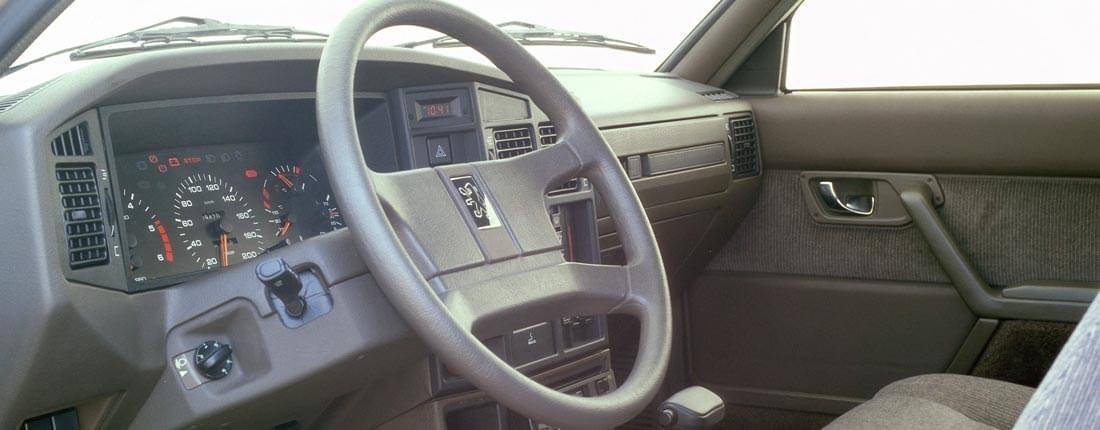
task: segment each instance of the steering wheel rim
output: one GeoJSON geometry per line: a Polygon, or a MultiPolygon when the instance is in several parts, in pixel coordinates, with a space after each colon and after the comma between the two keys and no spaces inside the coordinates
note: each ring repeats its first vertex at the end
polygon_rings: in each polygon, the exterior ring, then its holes
{"type": "Polygon", "coordinates": [[[665,375],[671,347],[671,310],[663,264],[646,213],[618,160],[590,118],[551,73],[526,50],[493,25],[459,7],[437,0],[371,0],[349,12],[326,42],[318,70],[317,113],[321,151],[339,203],[358,250],[389,300],[420,337],[450,368],[512,410],[543,423],[570,428],[610,428],[632,419],[653,399],[665,375]],[[356,126],[353,101],[356,70],[366,40],[381,29],[399,25],[426,27],[452,36],[485,55],[545,112],[558,128],[559,144],[519,157],[387,174],[374,172],[365,165],[356,126]],[[629,379],[616,390],[599,397],[581,398],[560,393],[533,381],[497,357],[473,335],[478,331],[499,332],[520,323],[550,319],[572,314],[623,313],[636,317],[641,324],[639,352],[629,379]],[[567,263],[546,246],[549,220],[543,199],[550,186],[580,175],[589,179],[616,221],[627,262],[623,267],[567,263]],[[453,181],[462,175],[484,191],[484,202],[499,209],[500,228],[516,245],[517,253],[500,256],[484,243],[487,234],[456,207],[460,199],[453,181]],[[469,233],[482,261],[448,272],[440,262],[467,249],[467,260],[478,261],[464,239],[469,233]],[[425,212],[436,216],[440,222],[424,222],[425,212]],[[453,217],[462,217],[464,223],[455,225],[453,217]],[[408,198],[414,189],[420,200],[408,198]]]}

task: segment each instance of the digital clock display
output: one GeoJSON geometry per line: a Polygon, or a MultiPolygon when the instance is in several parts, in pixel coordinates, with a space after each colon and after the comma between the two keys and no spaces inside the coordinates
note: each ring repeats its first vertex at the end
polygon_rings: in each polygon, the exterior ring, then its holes
{"type": "Polygon", "coordinates": [[[456,115],[454,104],[454,99],[449,100],[443,100],[427,102],[422,102],[418,103],[419,111],[419,117],[422,119],[434,119],[451,117],[456,115]]]}

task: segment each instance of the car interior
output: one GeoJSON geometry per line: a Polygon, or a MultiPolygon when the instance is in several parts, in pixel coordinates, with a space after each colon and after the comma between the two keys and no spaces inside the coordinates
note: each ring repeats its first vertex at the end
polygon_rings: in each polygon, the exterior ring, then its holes
{"type": "MultiPolygon", "coordinates": [[[[339,23],[322,31],[184,17],[50,54],[73,67],[56,75],[36,71],[51,59],[16,60],[77,1],[0,0],[0,84],[34,78],[0,93],[0,229],[6,236],[0,251],[0,429],[523,429],[1079,429],[1100,427],[1100,307],[1090,307],[1100,287],[1100,86],[1088,82],[995,84],[889,84],[799,87],[811,9],[835,3],[822,0],[710,0],[648,71],[550,66],[533,52],[546,47],[652,54],[643,44],[516,21],[498,25],[471,8],[438,0],[369,0],[338,8],[339,23]],[[443,33],[435,38],[392,47],[367,43],[377,32],[412,25],[443,33]],[[447,54],[447,49],[468,50],[478,61],[447,54]]],[[[842,69],[847,56],[821,57],[842,69]]]]}

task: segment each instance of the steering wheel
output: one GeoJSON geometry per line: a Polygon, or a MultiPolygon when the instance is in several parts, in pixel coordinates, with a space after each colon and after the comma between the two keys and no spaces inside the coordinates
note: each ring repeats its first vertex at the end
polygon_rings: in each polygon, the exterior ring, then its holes
{"type": "Polygon", "coordinates": [[[328,39],[321,56],[317,85],[317,112],[321,149],[339,204],[359,252],[391,303],[432,351],[451,369],[510,409],[540,422],[567,428],[611,428],[635,417],[655,395],[667,370],[671,338],[671,312],[666,276],[649,220],[623,168],[595,125],[557,79],[521,46],[490,23],[457,6],[437,0],[372,0],[350,11],[328,39]],[[456,38],[486,56],[547,114],[559,130],[559,143],[518,157],[389,173],[374,172],[364,163],[353,106],[355,71],[366,40],[378,31],[395,25],[413,25],[436,30],[456,38]],[[497,334],[570,315],[599,315],[614,313],[633,315],[641,322],[640,348],[630,377],[621,387],[600,397],[574,397],[546,387],[513,369],[481,343],[476,335],[497,334]],[[563,261],[559,240],[551,224],[545,200],[548,191],[577,176],[589,179],[614,217],[627,259],[624,266],[583,264],[563,261]]]}

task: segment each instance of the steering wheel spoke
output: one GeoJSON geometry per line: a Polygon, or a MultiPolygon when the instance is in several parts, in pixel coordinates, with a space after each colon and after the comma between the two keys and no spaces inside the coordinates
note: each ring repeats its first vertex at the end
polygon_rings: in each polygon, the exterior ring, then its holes
{"type": "Polygon", "coordinates": [[[601,315],[621,312],[625,302],[631,301],[629,271],[628,267],[575,263],[562,263],[549,266],[535,268],[466,285],[449,288],[440,295],[451,314],[461,325],[475,334],[498,334],[515,328],[572,315],[601,315]]]}

